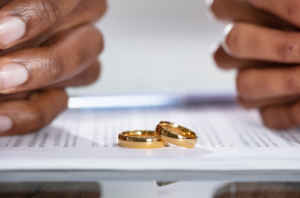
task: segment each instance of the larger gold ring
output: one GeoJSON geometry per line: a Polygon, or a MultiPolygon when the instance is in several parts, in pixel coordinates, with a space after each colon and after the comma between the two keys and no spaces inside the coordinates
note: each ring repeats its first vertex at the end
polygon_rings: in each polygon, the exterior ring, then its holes
{"type": "Polygon", "coordinates": [[[163,140],[167,142],[171,143],[177,146],[188,148],[194,148],[197,142],[198,138],[197,134],[189,129],[174,123],[163,121],[162,121],[157,125],[156,130],[156,132],[159,137],[163,140]]]}
{"type": "Polygon", "coordinates": [[[135,131],[126,131],[119,134],[118,139],[118,145],[123,147],[139,149],[146,149],[161,148],[167,146],[167,143],[156,136],[156,132],[155,131],[143,130],[137,130],[135,131]]]}

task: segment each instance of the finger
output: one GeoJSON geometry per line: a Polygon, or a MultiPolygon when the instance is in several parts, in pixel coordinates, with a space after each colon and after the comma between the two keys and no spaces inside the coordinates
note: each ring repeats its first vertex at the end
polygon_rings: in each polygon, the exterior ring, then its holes
{"type": "Polygon", "coordinates": [[[267,99],[255,101],[248,101],[241,98],[238,98],[237,100],[239,104],[243,107],[247,109],[259,108],[263,108],[264,107],[277,105],[291,103],[299,100],[300,99],[300,95],[294,95],[296,96],[291,96],[287,97],[277,98],[267,99]]]}
{"type": "Polygon", "coordinates": [[[252,59],[285,63],[296,63],[300,62],[300,58],[299,54],[300,48],[300,34],[297,32],[286,32],[278,30],[257,26],[252,24],[242,23],[238,23],[236,24],[232,24],[227,27],[227,34],[223,46],[227,53],[237,58],[248,59],[252,59]]]}
{"type": "Polygon", "coordinates": [[[68,97],[63,89],[58,89],[54,90],[50,90],[44,91],[37,93],[31,95],[28,100],[12,101],[0,103],[0,136],[11,135],[24,134],[36,131],[50,123],[56,116],[66,109],[67,105],[68,97]]]}
{"type": "Polygon", "coordinates": [[[50,86],[45,88],[56,88],[71,87],[75,87],[89,85],[93,83],[99,78],[101,67],[100,68],[100,63],[97,61],[96,61],[89,67],[84,71],[78,75],[72,78],[50,86]]]}
{"type": "MultiPolygon", "coordinates": [[[[45,31],[31,39],[14,46],[7,49],[2,50],[0,45],[0,57],[7,54],[18,50],[37,47],[44,43],[55,35],[59,33],[80,25],[98,20],[104,13],[106,9],[107,5],[105,0],[81,0],[77,6],[77,7],[72,10],[72,12],[45,31]]],[[[1,14],[1,8],[0,11],[1,14]]]]}
{"type": "Polygon", "coordinates": [[[252,0],[248,0],[248,2],[258,8],[269,12],[297,26],[298,27],[300,27],[300,23],[299,19],[300,15],[300,5],[298,0],[252,0]]]}
{"type": "MultiPolygon", "coordinates": [[[[52,85],[45,88],[42,90],[48,89],[59,88],[72,87],[83,86],[88,85],[93,83],[98,79],[100,72],[100,63],[97,61],[94,63],[87,69],[78,75],[71,79],[52,85]]],[[[24,92],[11,94],[0,94],[0,102],[10,101],[15,100],[21,100],[28,99],[28,97],[35,91],[28,91],[24,92]]]]}
{"type": "Polygon", "coordinates": [[[1,28],[0,37],[0,49],[5,49],[17,44],[24,42],[38,35],[50,27],[57,23],[72,11],[76,7],[80,0],[12,0],[5,4],[4,6],[0,8],[0,30],[1,28]]]}
{"type": "Polygon", "coordinates": [[[213,55],[213,57],[217,66],[223,69],[227,69],[238,68],[238,69],[251,68],[249,67],[255,68],[282,67],[294,66],[294,64],[284,64],[272,62],[260,61],[253,60],[241,59],[235,58],[227,54],[222,45],[220,45],[215,51],[213,55]]]}
{"type": "MultiPolygon", "coordinates": [[[[83,86],[88,85],[93,83],[98,79],[100,72],[100,65],[98,61],[94,63],[87,69],[78,75],[71,79],[52,85],[45,88],[42,90],[48,89],[59,88],[72,87],[83,86]]],[[[10,94],[0,94],[0,103],[8,101],[17,100],[21,100],[28,99],[28,97],[35,91],[25,91],[25,92],[10,94]]]]}
{"type": "Polygon", "coordinates": [[[286,129],[300,126],[300,103],[298,100],[298,102],[280,105],[270,106],[271,107],[262,108],[260,111],[261,115],[264,125],[268,127],[268,128],[277,129],[286,129]]]}
{"type": "Polygon", "coordinates": [[[36,89],[60,82],[72,78],[80,73],[93,63],[103,49],[103,40],[99,31],[91,25],[82,25],[84,26],[77,27],[57,36],[40,48],[27,49],[19,51],[0,57],[0,65],[1,93],[13,93],[36,89]]]}
{"type": "Polygon", "coordinates": [[[278,17],[274,15],[256,8],[252,6],[244,0],[214,0],[208,5],[212,13],[217,19],[232,22],[245,22],[252,23],[257,25],[275,28],[279,29],[292,30],[297,29],[292,25],[278,17]]]}
{"type": "Polygon", "coordinates": [[[285,97],[292,96],[300,94],[300,78],[299,80],[300,72],[300,65],[295,67],[286,68],[254,69],[246,69],[239,72],[236,82],[239,95],[241,98],[247,101],[254,101],[266,99],[285,97]]]}

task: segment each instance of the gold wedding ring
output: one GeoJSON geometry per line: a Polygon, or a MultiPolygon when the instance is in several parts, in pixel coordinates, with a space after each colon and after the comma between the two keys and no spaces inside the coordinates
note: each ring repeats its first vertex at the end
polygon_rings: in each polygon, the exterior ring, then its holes
{"type": "Polygon", "coordinates": [[[146,149],[161,148],[167,146],[167,143],[156,136],[156,132],[155,131],[145,130],[137,130],[135,131],[126,131],[119,134],[118,139],[118,145],[123,147],[139,149],[146,149]]]}
{"type": "Polygon", "coordinates": [[[189,129],[174,123],[163,121],[162,121],[157,125],[156,129],[156,133],[161,139],[165,141],[173,144],[177,146],[188,148],[194,148],[197,142],[198,138],[197,134],[189,129]]]}

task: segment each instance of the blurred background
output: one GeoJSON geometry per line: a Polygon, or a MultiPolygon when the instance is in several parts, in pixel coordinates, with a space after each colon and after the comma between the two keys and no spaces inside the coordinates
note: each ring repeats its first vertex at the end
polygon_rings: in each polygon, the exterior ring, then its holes
{"type": "Polygon", "coordinates": [[[223,71],[217,68],[213,62],[210,49],[213,44],[221,41],[222,37],[222,33],[225,25],[209,19],[207,15],[206,4],[205,0],[108,0],[108,11],[101,21],[97,22],[97,26],[103,33],[105,40],[105,48],[99,59],[102,64],[102,69],[101,78],[92,86],[67,90],[71,96],[89,95],[93,95],[105,93],[126,92],[135,92],[151,90],[177,89],[189,91],[191,90],[234,89],[235,71],[223,71]]]}

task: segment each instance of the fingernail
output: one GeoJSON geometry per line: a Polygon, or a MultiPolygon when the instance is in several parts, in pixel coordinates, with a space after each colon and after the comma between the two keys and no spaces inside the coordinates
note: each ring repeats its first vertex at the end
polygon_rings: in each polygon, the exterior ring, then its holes
{"type": "Polygon", "coordinates": [[[28,77],[28,73],[27,69],[23,66],[19,64],[13,63],[8,63],[10,64],[6,64],[1,68],[0,73],[1,86],[1,90],[3,90],[15,87],[21,85],[27,81],[28,77]]]}
{"type": "Polygon", "coordinates": [[[0,116],[0,132],[4,132],[9,130],[11,129],[13,124],[12,123],[11,119],[5,116],[1,115],[0,116]]]}
{"type": "Polygon", "coordinates": [[[21,38],[25,33],[26,29],[26,25],[24,21],[17,17],[13,17],[9,16],[10,17],[6,17],[2,18],[0,25],[0,35],[1,43],[6,46],[21,38]]]}

